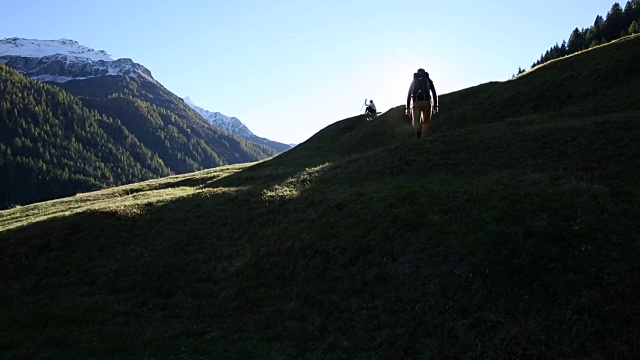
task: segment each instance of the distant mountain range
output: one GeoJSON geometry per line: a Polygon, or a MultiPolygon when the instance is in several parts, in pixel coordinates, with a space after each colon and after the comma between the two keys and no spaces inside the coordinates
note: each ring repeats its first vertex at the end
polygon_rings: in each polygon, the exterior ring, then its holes
{"type": "Polygon", "coordinates": [[[0,40],[0,64],[0,78],[0,174],[0,208],[71,195],[83,191],[230,164],[255,161],[275,155],[291,147],[255,136],[239,120],[227,121],[234,126],[218,127],[211,119],[206,120],[197,112],[156,80],[147,68],[128,59],[114,59],[105,51],[97,51],[67,39],[55,40],[36,40],[12,38],[0,40]]]}
{"type": "Polygon", "coordinates": [[[219,112],[212,112],[204,109],[194,104],[189,97],[185,97],[183,100],[209,123],[221,129],[249,140],[255,142],[263,144],[275,149],[279,152],[285,151],[296,145],[294,144],[285,144],[277,142],[264,138],[259,137],[252,133],[240,120],[235,117],[229,117],[219,112]]]}

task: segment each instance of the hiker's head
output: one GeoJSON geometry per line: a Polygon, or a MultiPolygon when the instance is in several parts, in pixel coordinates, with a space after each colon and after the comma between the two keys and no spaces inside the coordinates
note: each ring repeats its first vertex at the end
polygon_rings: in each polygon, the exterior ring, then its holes
{"type": "Polygon", "coordinates": [[[425,73],[426,71],[422,68],[420,68],[416,71],[419,73],[425,73]]]}
{"type": "Polygon", "coordinates": [[[370,100],[370,103],[373,103],[373,100],[370,100]]]}

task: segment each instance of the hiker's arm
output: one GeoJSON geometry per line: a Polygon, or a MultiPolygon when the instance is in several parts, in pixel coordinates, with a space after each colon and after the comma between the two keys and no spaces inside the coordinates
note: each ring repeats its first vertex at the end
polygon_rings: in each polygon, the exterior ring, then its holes
{"type": "Polygon", "coordinates": [[[433,96],[434,102],[434,107],[438,108],[438,99],[434,84],[431,80],[431,91],[433,96]]]}
{"type": "Polygon", "coordinates": [[[408,92],[406,104],[406,105],[407,110],[410,106],[412,92],[414,84],[414,81],[412,81],[408,92]]]}

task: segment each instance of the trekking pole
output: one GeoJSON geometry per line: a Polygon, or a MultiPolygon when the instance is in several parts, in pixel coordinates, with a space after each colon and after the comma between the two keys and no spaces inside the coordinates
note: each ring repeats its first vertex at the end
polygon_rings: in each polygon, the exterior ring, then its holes
{"type": "Polygon", "coordinates": [[[365,99],[363,105],[361,107],[360,113],[362,113],[362,110],[366,104],[366,100],[368,99],[365,99]]]}

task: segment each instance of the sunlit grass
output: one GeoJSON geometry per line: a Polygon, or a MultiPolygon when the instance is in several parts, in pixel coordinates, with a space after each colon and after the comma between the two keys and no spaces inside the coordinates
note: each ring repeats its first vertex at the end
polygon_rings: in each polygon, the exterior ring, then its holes
{"type": "Polygon", "coordinates": [[[318,166],[307,168],[302,172],[285,180],[283,183],[274,185],[271,187],[262,191],[262,199],[268,201],[282,199],[292,199],[300,195],[300,192],[311,186],[315,178],[316,178],[328,170],[332,164],[326,162],[325,164],[318,166]]]}
{"type": "Polygon", "coordinates": [[[224,177],[234,174],[247,168],[256,163],[247,163],[228,166],[196,172],[190,174],[176,175],[161,179],[156,179],[143,182],[86,193],[81,193],[74,196],[0,211],[0,231],[27,225],[57,217],[63,217],[86,211],[98,211],[113,212],[130,216],[143,213],[141,209],[147,206],[158,205],[193,194],[205,191],[203,186],[224,177]],[[192,186],[179,186],[185,182],[192,186]]]}

